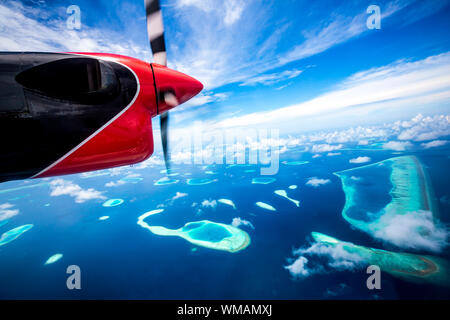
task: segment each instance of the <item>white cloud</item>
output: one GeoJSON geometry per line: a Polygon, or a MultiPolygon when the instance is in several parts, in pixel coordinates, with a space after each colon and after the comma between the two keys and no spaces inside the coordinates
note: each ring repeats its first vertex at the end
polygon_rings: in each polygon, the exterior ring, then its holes
{"type": "MultiPolygon", "coordinates": [[[[315,30],[304,31],[303,34],[305,41],[295,47],[286,54],[281,56],[278,63],[282,64],[306,58],[325,51],[330,48],[359,36],[368,30],[366,24],[367,14],[364,12],[358,15],[346,17],[344,16],[334,15],[333,19],[327,23],[325,27],[318,28],[315,30]]],[[[383,9],[382,14],[382,18],[385,19],[402,8],[397,4],[387,3],[383,9]]]]}
{"type": "Polygon", "coordinates": [[[272,85],[279,82],[298,77],[303,71],[294,69],[295,70],[287,70],[278,73],[264,74],[250,78],[241,83],[240,86],[253,86],[259,84],[268,85],[272,85]]]}
{"type": "MultiPolygon", "coordinates": [[[[241,83],[246,84],[257,83],[269,84],[300,75],[300,70],[278,71],[284,64],[316,54],[363,34],[367,31],[365,20],[367,15],[364,11],[355,17],[353,13],[346,17],[335,13],[344,11],[344,6],[335,8],[331,14],[325,13],[303,33],[303,37],[293,38],[292,45],[284,49],[278,46],[292,23],[272,23],[279,20],[270,6],[262,5],[259,1],[228,0],[178,0],[173,4],[164,6],[164,14],[174,18],[169,31],[175,40],[167,43],[170,54],[169,66],[193,76],[201,81],[208,91],[230,83],[241,83]],[[278,72],[270,72],[276,68],[278,72]]],[[[149,60],[150,52],[147,42],[135,43],[126,35],[136,30],[120,30],[112,32],[113,27],[101,29],[84,25],[81,30],[67,30],[64,19],[59,17],[46,19],[50,14],[46,8],[32,8],[15,1],[8,1],[6,5],[0,4],[0,50],[31,51],[62,51],[109,52],[127,55],[149,60]]],[[[350,107],[356,104],[368,104],[383,101],[390,98],[389,91],[376,88],[375,92],[387,92],[383,97],[367,95],[367,90],[372,91],[368,86],[356,86],[353,82],[345,93],[345,82],[338,89],[320,97],[291,107],[299,110],[287,109],[279,113],[273,120],[279,123],[282,117],[294,121],[297,117],[318,114],[350,107]],[[350,97],[359,97],[360,102],[350,97]]],[[[223,120],[217,125],[227,127],[265,123],[271,118],[258,113],[256,117],[223,120]]],[[[193,99],[188,104],[192,106],[223,100],[223,93],[211,92],[193,99]]],[[[400,3],[396,1],[386,3],[383,7],[382,13],[385,18],[405,7],[410,1],[400,3]]],[[[437,97],[427,96],[427,99],[442,100],[446,92],[442,89],[437,97]]],[[[396,94],[391,94],[393,100],[398,99],[398,90],[396,94]]],[[[403,80],[404,86],[415,81],[403,80]]],[[[181,118],[180,111],[175,118],[181,118]]],[[[429,82],[438,83],[431,78],[429,82]]],[[[444,80],[441,86],[447,86],[444,80]]],[[[416,103],[424,102],[414,99],[416,103]]]]}
{"type": "MultiPolygon", "coordinates": [[[[202,92],[193,98],[176,109],[176,112],[185,110],[189,107],[198,106],[216,102],[220,102],[225,100],[229,97],[227,93],[215,93],[207,91],[202,91],[202,92]]],[[[196,113],[198,113],[198,110],[195,110],[196,113]]]]}
{"type": "Polygon", "coordinates": [[[416,141],[395,141],[398,135],[420,121],[423,132],[432,132],[436,133],[435,128],[440,128],[440,133],[450,129],[450,115],[437,115],[430,117],[424,117],[419,114],[408,120],[390,122],[378,125],[350,127],[345,129],[326,131],[316,131],[267,139],[257,139],[258,131],[254,128],[236,128],[228,130],[220,130],[212,128],[201,122],[194,122],[191,127],[181,129],[176,127],[171,136],[177,137],[172,140],[172,161],[182,163],[203,157],[204,161],[210,163],[214,162],[216,158],[217,148],[226,148],[233,149],[236,156],[244,156],[246,150],[267,150],[271,148],[279,149],[280,153],[295,148],[304,152],[310,152],[312,158],[316,158],[320,155],[334,156],[341,155],[341,152],[335,152],[347,148],[353,148],[363,140],[369,142],[365,148],[379,150],[383,148],[388,150],[403,151],[410,149],[417,145],[416,141]],[[199,137],[203,139],[202,143],[203,149],[192,151],[192,141],[199,137]],[[238,142],[236,138],[232,143],[227,140],[225,134],[230,134],[231,132],[235,138],[239,137],[238,142]],[[219,142],[213,143],[215,136],[223,138],[219,142]],[[328,150],[336,150],[329,153],[328,150]]]}
{"type": "Polygon", "coordinates": [[[184,6],[192,6],[197,8],[205,12],[209,12],[213,10],[214,8],[214,2],[210,0],[179,0],[177,1],[177,5],[180,9],[184,6]]]}
{"type": "Polygon", "coordinates": [[[421,114],[419,114],[409,121],[403,121],[395,123],[395,128],[399,131],[398,138],[400,140],[409,140],[420,141],[433,140],[441,137],[450,135],[450,118],[440,115],[436,115],[432,117],[428,116],[424,116],[421,114]]]}
{"type": "Polygon", "coordinates": [[[14,1],[8,1],[7,4],[0,4],[0,42],[0,50],[5,51],[29,51],[50,52],[57,51],[62,52],[66,51],[79,52],[108,52],[127,55],[142,58],[149,52],[148,48],[143,48],[130,41],[123,35],[105,30],[101,30],[85,26],[80,30],[69,30],[66,26],[66,21],[60,18],[48,19],[43,22],[39,21],[36,17],[48,17],[49,15],[42,6],[33,8],[14,1]]]}
{"type": "Polygon", "coordinates": [[[239,218],[241,217],[236,217],[234,218],[233,219],[231,225],[235,227],[238,227],[242,225],[252,227],[250,228],[255,229],[252,223],[249,221],[239,218]]]}
{"type": "Polygon", "coordinates": [[[187,197],[188,195],[187,193],[177,192],[176,192],[175,196],[174,196],[169,200],[175,200],[180,198],[187,197]]]}
{"type": "Polygon", "coordinates": [[[209,208],[207,207],[214,209],[217,207],[217,201],[215,200],[208,200],[206,199],[201,202],[201,206],[204,208],[209,208]]]}
{"type": "Polygon", "coordinates": [[[122,180],[117,180],[119,181],[111,181],[105,184],[106,187],[115,187],[120,186],[126,183],[126,182],[122,180]]]}
{"type": "Polygon", "coordinates": [[[379,139],[383,139],[391,134],[387,131],[392,131],[391,127],[375,126],[365,126],[367,127],[358,126],[345,129],[330,131],[325,131],[308,134],[308,141],[314,142],[323,141],[330,144],[333,143],[339,143],[358,142],[362,139],[372,139],[376,138],[379,139]]]}
{"type": "Polygon", "coordinates": [[[82,203],[89,200],[98,199],[102,200],[107,198],[101,194],[104,192],[100,192],[92,188],[86,189],[81,188],[79,185],[73,183],[73,182],[62,179],[56,179],[52,181],[51,180],[50,185],[51,191],[50,196],[55,196],[68,195],[74,198],[76,203],[82,203]]]}
{"type": "Polygon", "coordinates": [[[317,145],[313,145],[312,148],[311,152],[315,153],[328,152],[341,149],[343,146],[342,144],[336,145],[323,144],[319,144],[317,145]]]}
{"type": "Polygon", "coordinates": [[[374,237],[402,248],[411,249],[430,250],[428,251],[439,252],[449,244],[447,243],[448,233],[447,228],[439,222],[434,219],[431,211],[420,211],[416,212],[410,212],[403,214],[386,214],[381,217],[379,223],[383,228],[371,228],[370,232],[374,237]]]}
{"type": "Polygon", "coordinates": [[[285,267],[290,272],[292,276],[300,278],[309,276],[320,273],[328,273],[328,270],[334,270],[341,271],[348,270],[352,271],[361,267],[363,262],[362,258],[355,254],[349,252],[343,248],[343,244],[331,245],[323,243],[315,243],[310,246],[311,247],[298,249],[293,252],[294,256],[298,256],[290,265],[285,267]],[[313,258],[325,259],[325,262],[321,261],[314,263],[306,257],[313,258]]]}
{"type": "Polygon", "coordinates": [[[344,42],[358,35],[367,30],[363,21],[364,17],[360,15],[352,19],[349,17],[338,17],[324,28],[320,28],[314,32],[304,32],[305,41],[280,58],[280,64],[284,64],[293,61],[303,59],[322,52],[336,45],[344,42]]]}
{"type": "MultiPolygon", "coordinates": [[[[133,166],[133,168],[138,170],[145,169],[149,167],[161,167],[164,165],[164,161],[162,157],[163,156],[153,155],[151,157],[144,161],[140,163],[133,166]]],[[[153,135],[156,136],[157,136],[158,132],[154,132],[153,135]]]]}
{"type": "Polygon", "coordinates": [[[356,158],[354,158],[349,160],[349,163],[353,163],[357,164],[366,163],[371,161],[371,158],[366,156],[360,156],[356,158]]]}
{"type": "Polygon", "coordinates": [[[412,62],[404,61],[399,61],[386,66],[359,72],[348,78],[334,89],[313,99],[300,103],[270,111],[263,111],[221,120],[214,125],[218,127],[242,127],[252,125],[260,125],[270,123],[295,121],[300,118],[310,117],[347,111],[352,107],[358,106],[358,112],[372,112],[389,109],[391,113],[394,109],[441,103],[448,103],[450,96],[450,52],[429,57],[425,59],[412,62]]]}
{"type": "Polygon", "coordinates": [[[112,168],[108,170],[110,172],[109,176],[114,176],[119,175],[124,173],[125,170],[129,174],[124,177],[126,178],[122,178],[116,181],[111,181],[105,184],[106,187],[117,187],[123,185],[127,183],[127,178],[137,178],[141,177],[141,175],[137,173],[131,173],[130,168],[125,166],[123,167],[112,168]]]}
{"type": "Polygon", "coordinates": [[[315,187],[315,188],[320,186],[323,185],[327,184],[331,182],[329,179],[320,179],[316,177],[311,177],[306,183],[306,185],[310,186],[315,187]]]}
{"type": "Polygon", "coordinates": [[[224,2],[225,8],[225,12],[224,23],[227,25],[231,25],[235,23],[235,22],[239,20],[245,7],[245,2],[241,0],[229,0],[224,2]]]}
{"type": "MultiPolygon", "coordinates": [[[[322,12],[321,17],[310,24],[301,37],[292,37],[287,48],[278,46],[286,35],[286,31],[290,28],[294,28],[297,23],[280,21],[279,17],[274,15],[271,5],[265,5],[258,1],[248,0],[244,1],[232,0],[225,1],[219,0],[178,0],[173,13],[177,15],[177,24],[174,28],[183,30],[183,37],[178,38],[178,43],[170,45],[169,52],[173,53],[172,64],[176,69],[191,75],[200,80],[207,89],[213,89],[226,84],[241,82],[260,76],[273,69],[282,67],[289,62],[302,59],[324,51],[359,35],[367,31],[365,20],[367,15],[364,11],[355,18],[351,14],[347,17],[337,15],[333,9],[333,13],[322,12]]],[[[399,10],[400,6],[393,5],[389,3],[384,6],[383,14],[384,18],[399,10]]],[[[343,8],[335,7],[336,11],[343,8]]]]}
{"type": "Polygon", "coordinates": [[[383,148],[386,149],[398,151],[405,151],[405,150],[410,148],[413,146],[412,143],[408,142],[395,141],[391,141],[383,144],[383,148]]]}
{"type": "Polygon", "coordinates": [[[306,277],[310,275],[311,274],[311,270],[307,267],[308,259],[305,257],[301,256],[295,260],[290,265],[283,267],[286,269],[294,276],[297,277],[306,277]]]}
{"type": "Polygon", "coordinates": [[[421,146],[426,149],[432,148],[435,147],[439,147],[447,144],[449,142],[446,140],[436,140],[425,143],[422,143],[421,146]]]}
{"type": "Polygon", "coordinates": [[[11,209],[15,206],[13,204],[7,203],[3,203],[5,204],[0,204],[0,221],[3,221],[13,217],[20,213],[18,209],[11,209]]]}

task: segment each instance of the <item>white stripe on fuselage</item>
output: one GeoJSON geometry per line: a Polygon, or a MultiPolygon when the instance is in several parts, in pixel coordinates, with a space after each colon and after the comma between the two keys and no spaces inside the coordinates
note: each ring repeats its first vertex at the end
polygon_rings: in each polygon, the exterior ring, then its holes
{"type": "Polygon", "coordinates": [[[136,79],[137,83],[137,90],[135,95],[130,103],[126,107],[110,120],[100,128],[63,156],[53,163],[38,173],[29,178],[35,178],[49,170],[65,159],[89,141],[105,128],[109,125],[119,117],[133,105],[138,96],[140,92],[140,84],[139,79],[135,73],[131,68],[124,64],[115,60],[111,59],[106,59],[95,56],[73,53],[73,55],[79,55],[91,57],[100,60],[104,60],[114,62],[119,64],[127,68],[133,74],[136,79]]]}

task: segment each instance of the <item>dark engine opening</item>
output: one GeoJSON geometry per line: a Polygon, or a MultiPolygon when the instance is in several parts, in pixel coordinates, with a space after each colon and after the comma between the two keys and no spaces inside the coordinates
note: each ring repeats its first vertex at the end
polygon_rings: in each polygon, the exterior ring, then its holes
{"type": "Polygon", "coordinates": [[[90,58],[68,58],[46,63],[29,69],[22,72],[16,76],[16,81],[24,87],[39,94],[59,99],[86,104],[100,104],[109,101],[118,95],[120,91],[120,84],[112,67],[105,62],[90,58]]]}

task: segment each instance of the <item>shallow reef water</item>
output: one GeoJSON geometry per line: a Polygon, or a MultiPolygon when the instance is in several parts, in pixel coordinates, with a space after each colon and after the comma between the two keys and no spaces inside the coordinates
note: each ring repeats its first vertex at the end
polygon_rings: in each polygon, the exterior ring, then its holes
{"type": "Polygon", "coordinates": [[[137,224],[157,235],[166,236],[178,236],[196,245],[212,249],[232,252],[236,252],[245,249],[250,243],[250,237],[245,231],[230,225],[214,222],[207,220],[188,222],[183,227],[176,229],[170,229],[160,226],[152,226],[145,221],[149,216],[161,213],[165,210],[163,209],[156,209],[139,216],[137,224]]]}

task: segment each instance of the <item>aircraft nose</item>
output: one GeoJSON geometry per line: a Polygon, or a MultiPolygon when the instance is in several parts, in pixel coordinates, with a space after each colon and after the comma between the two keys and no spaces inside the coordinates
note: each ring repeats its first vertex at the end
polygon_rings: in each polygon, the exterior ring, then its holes
{"type": "Polygon", "coordinates": [[[157,64],[152,64],[155,80],[158,98],[158,113],[160,114],[172,108],[189,100],[199,93],[203,88],[202,83],[192,77],[185,74],[157,64]]]}

